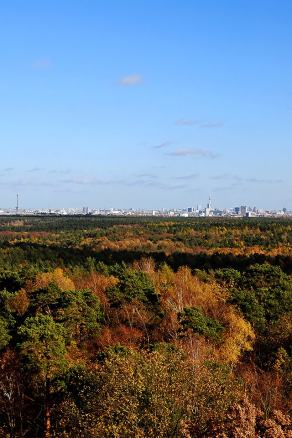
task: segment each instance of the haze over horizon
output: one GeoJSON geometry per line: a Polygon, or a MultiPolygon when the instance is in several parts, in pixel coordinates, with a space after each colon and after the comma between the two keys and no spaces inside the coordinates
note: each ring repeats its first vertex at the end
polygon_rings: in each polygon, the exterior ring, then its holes
{"type": "Polygon", "coordinates": [[[137,208],[185,207],[206,203],[210,192],[217,207],[230,207],[243,204],[265,208],[292,208],[292,122],[292,27],[292,4],[289,0],[248,2],[179,0],[133,1],[108,0],[104,1],[53,0],[40,2],[33,0],[1,1],[0,9],[2,50],[0,64],[0,116],[1,122],[0,207],[14,207],[16,192],[21,194],[21,206],[26,208],[79,207],[84,206],[106,208],[114,207],[137,208]]]}

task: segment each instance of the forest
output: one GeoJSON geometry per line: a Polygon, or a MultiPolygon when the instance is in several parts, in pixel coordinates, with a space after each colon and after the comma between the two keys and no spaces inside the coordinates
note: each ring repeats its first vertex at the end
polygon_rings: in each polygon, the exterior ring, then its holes
{"type": "Polygon", "coordinates": [[[93,216],[38,217],[4,216],[0,218],[0,437],[128,438],[249,438],[279,438],[292,437],[291,419],[292,361],[292,219],[245,218],[234,219],[214,218],[97,217],[93,216]]]}

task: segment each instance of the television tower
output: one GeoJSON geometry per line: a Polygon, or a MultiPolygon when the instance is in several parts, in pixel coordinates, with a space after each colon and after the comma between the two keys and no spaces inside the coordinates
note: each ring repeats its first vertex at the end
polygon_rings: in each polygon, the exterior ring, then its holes
{"type": "Polygon", "coordinates": [[[209,195],[209,199],[207,205],[207,207],[205,209],[205,216],[207,217],[211,215],[212,215],[211,199],[211,195],[209,195]]]}
{"type": "Polygon", "coordinates": [[[207,206],[207,208],[211,210],[211,195],[209,195],[209,200],[207,206]]]}
{"type": "Polygon", "coordinates": [[[19,209],[19,195],[17,192],[16,199],[16,215],[18,215],[19,209]]]}

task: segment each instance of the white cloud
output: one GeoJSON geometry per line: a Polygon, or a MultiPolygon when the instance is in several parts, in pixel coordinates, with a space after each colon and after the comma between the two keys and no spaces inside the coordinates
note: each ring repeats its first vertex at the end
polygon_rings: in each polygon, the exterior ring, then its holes
{"type": "Polygon", "coordinates": [[[198,126],[200,122],[199,120],[193,119],[180,119],[176,121],[176,125],[183,126],[198,126]]]}
{"type": "Polygon", "coordinates": [[[174,177],[175,180],[191,180],[196,179],[199,175],[196,173],[192,173],[194,174],[191,174],[179,176],[174,177]]]}
{"type": "Polygon", "coordinates": [[[223,127],[224,125],[224,123],[219,121],[214,121],[216,122],[210,121],[201,121],[197,119],[180,119],[176,121],[176,125],[181,126],[196,126],[200,128],[216,128],[223,127]]]}
{"type": "Polygon", "coordinates": [[[219,128],[224,126],[225,125],[221,122],[204,122],[200,124],[199,127],[204,128],[219,128]]]}
{"type": "Polygon", "coordinates": [[[28,173],[33,173],[42,171],[43,169],[39,167],[34,167],[32,168],[27,170],[28,173]]]}
{"type": "Polygon", "coordinates": [[[177,157],[182,157],[193,156],[209,158],[215,158],[219,157],[219,154],[215,153],[214,152],[207,149],[189,148],[180,148],[165,154],[170,156],[177,157]]]}
{"type": "Polygon", "coordinates": [[[238,175],[236,175],[225,173],[227,174],[221,174],[211,177],[211,179],[220,181],[235,181],[238,183],[243,183],[268,184],[282,183],[284,181],[281,179],[266,178],[246,177],[242,177],[238,175]]]}
{"type": "Polygon", "coordinates": [[[119,83],[123,86],[133,86],[138,85],[143,83],[143,79],[141,75],[137,74],[133,74],[131,75],[125,76],[120,79],[119,83]]]}

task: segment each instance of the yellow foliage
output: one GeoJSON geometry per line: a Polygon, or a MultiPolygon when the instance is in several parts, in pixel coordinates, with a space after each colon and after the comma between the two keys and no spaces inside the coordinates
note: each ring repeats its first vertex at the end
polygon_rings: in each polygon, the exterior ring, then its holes
{"type": "Polygon", "coordinates": [[[246,321],[230,307],[224,316],[225,316],[225,320],[228,325],[228,329],[224,332],[224,341],[220,348],[219,353],[220,359],[227,363],[234,363],[238,361],[242,353],[246,351],[251,351],[253,342],[255,338],[254,332],[249,322],[246,321]]]}
{"type": "Polygon", "coordinates": [[[209,347],[219,359],[226,363],[233,363],[237,362],[244,351],[248,351],[252,349],[252,344],[255,337],[253,330],[250,324],[237,312],[235,308],[226,302],[227,294],[219,285],[214,282],[205,283],[192,274],[191,270],[187,267],[182,267],[175,273],[167,265],[157,272],[150,274],[159,293],[161,298],[161,304],[166,314],[163,324],[164,330],[172,334],[173,339],[178,329],[178,314],[188,307],[193,307],[200,308],[207,315],[221,322],[225,328],[223,332],[223,342],[216,346],[209,343],[209,347]]]}
{"type": "Polygon", "coordinates": [[[214,309],[220,308],[220,303],[224,301],[225,295],[223,290],[216,283],[205,283],[199,280],[196,276],[192,275],[191,270],[187,267],[181,267],[175,274],[168,266],[164,266],[161,270],[153,274],[152,277],[155,285],[161,297],[162,306],[167,309],[177,312],[181,312],[186,307],[201,307],[204,311],[213,313],[214,309]]]}
{"type": "Polygon", "coordinates": [[[65,275],[64,271],[60,268],[56,268],[54,271],[46,273],[41,273],[37,275],[33,286],[33,289],[38,289],[47,287],[50,284],[55,284],[59,289],[63,291],[70,290],[75,290],[75,286],[73,282],[70,278],[65,275]]]}

